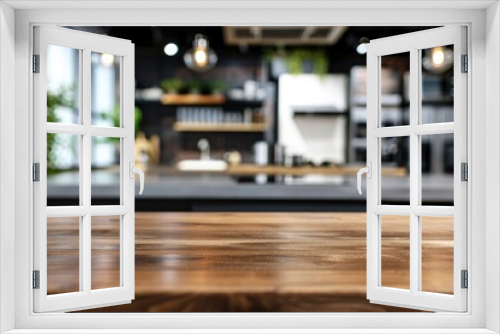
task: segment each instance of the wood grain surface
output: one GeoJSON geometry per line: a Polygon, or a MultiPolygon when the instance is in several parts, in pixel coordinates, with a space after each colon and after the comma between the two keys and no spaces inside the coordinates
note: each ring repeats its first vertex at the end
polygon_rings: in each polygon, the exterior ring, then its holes
{"type": "MultiPolygon", "coordinates": [[[[130,304],[93,310],[101,312],[374,312],[409,311],[404,309],[371,304],[366,299],[366,214],[357,213],[136,213],[136,299],[130,304]]],[[[50,218],[48,225],[48,293],[78,291],[79,223],[73,218],[50,218]]],[[[427,217],[422,224],[423,260],[422,286],[426,291],[452,293],[453,261],[453,218],[427,217]]],[[[92,217],[92,289],[116,286],[119,281],[119,217],[92,217]]],[[[382,281],[385,286],[406,288],[409,281],[409,234],[408,217],[384,216],[382,220],[382,281]]]]}
{"type": "MultiPolygon", "coordinates": [[[[355,176],[362,166],[342,166],[320,167],[306,166],[292,167],[273,165],[238,164],[236,165],[229,165],[226,172],[231,175],[255,175],[259,174],[272,175],[294,175],[298,176],[309,175],[324,175],[355,176]]],[[[381,170],[381,174],[385,176],[394,176],[401,177],[408,176],[408,172],[407,168],[401,167],[383,167],[381,170]]]]}
{"type": "Polygon", "coordinates": [[[206,124],[192,123],[176,122],[172,125],[174,130],[180,132],[264,132],[268,127],[267,123],[248,123],[250,124],[238,123],[206,124]]]}

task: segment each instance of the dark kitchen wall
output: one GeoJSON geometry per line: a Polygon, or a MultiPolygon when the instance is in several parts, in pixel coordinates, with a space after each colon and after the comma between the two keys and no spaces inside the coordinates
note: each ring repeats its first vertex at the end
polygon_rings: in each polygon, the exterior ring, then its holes
{"type": "MultiPolygon", "coordinates": [[[[193,79],[199,81],[224,80],[229,88],[241,87],[246,80],[255,80],[261,82],[271,81],[276,87],[277,81],[267,75],[268,67],[263,60],[263,55],[268,46],[232,46],[224,44],[223,27],[135,27],[70,27],[73,28],[130,40],[135,44],[135,67],[136,89],[140,90],[158,86],[163,79],[175,77],[188,81],[193,79]],[[193,38],[198,32],[207,36],[211,47],[218,55],[218,63],[213,69],[205,73],[196,73],[188,69],[183,62],[183,54],[192,47],[193,38]],[[166,56],[163,50],[166,43],[175,43],[180,48],[176,56],[166,56]]],[[[176,118],[176,107],[163,105],[158,102],[137,100],[136,105],[143,111],[143,118],[140,127],[147,137],[157,133],[161,137],[161,163],[170,165],[180,158],[186,158],[185,154],[197,154],[196,143],[201,138],[208,138],[215,154],[234,149],[240,151],[247,160],[251,158],[251,148],[255,142],[267,138],[273,138],[274,134],[250,133],[181,133],[171,130],[176,118]]],[[[297,48],[322,49],[327,52],[329,60],[329,73],[344,73],[349,75],[352,67],[358,65],[365,65],[366,57],[357,53],[356,48],[362,36],[371,39],[385,37],[430,28],[428,27],[350,27],[334,46],[297,46],[297,48]]],[[[274,117],[279,102],[274,95],[274,117]]],[[[271,133],[276,131],[275,123],[271,133]]],[[[286,45],[285,49],[295,47],[286,45]]]]}
{"type": "MultiPolygon", "coordinates": [[[[248,78],[258,79],[262,60],[263,47],[257,46],[240,47],[227,45],[224,43],[222,27],[71,27],[80,30],[85,30],[131,40],[135,44],[136,56],[136,70],[137,88],[148,88],[158,84],[164,78],[180,75],[190,78],[205,79],[221,78],[232,84],[237,85],[248,78]],[[186,68],[182,59],[183,54],[192,46],[193,38],[198,32],[207,36],[219,59],[217,66],[212,70],[203,74],[196,74],[186,68]],[[164,46],[171,41],[179,46],[179,52],[173,57],[167,57],[163,51],[164,46]]],[[[365,64],[366,60],[364,55],[359,55],[355,50],[361,37],[373,39],[391,36],[430,28],[432,27],[349,27],[339,41],[333,46],[306,46],[310,49],[325,49],[329,56],[329,73],[349,73],[352,66],[365,64]]],[[[292,48],[295,46],[288,46],[284,48],[292,48]]],[[[304,46],[297,46],[301,48],[307,48],[304,46]]]]}
{"type": "MultiPolygon", "coordinates": [[[[227,83],[228,88],[241,87],[246,80],[263,81],[261,54],[261,49],[256,47],[242,48],[235,46],[226,46],[223,42],[222,27],[104,27],[100,32],[115,37],[131,40],[135,45],[135,68],[136,86],[138,90],[159,86],[163,79],[175,77],[185,81],[196,80],[201,82],[205,81],[222,80],[227,83]],[[186,67],[183,60],[184,53],[192,47],[193,38],[198,32],[207,36],[211,47],[216,53],[218,57],[217,65],[211,70],[205,73],[195,73],[186,67]],[[174,43],[178,45],[180,51],[174,56],[167,56],[163,50],[166,43],[174,43]]],[[[247,160],[251,158],[251,148],[255,142],[263,139],[263,133],[179,133],[171,130],[176,118],[176,107],[163,105],[155,102],[137,100],[136,104],[143,112],[143,119],[141,123],[141,129],[148,137],[153,134],[159,134],[161,139],[161,160],[163,164],[172,164],[176,161],[197,153],[196,145],[199,139],[207,138],[211,145],[213,154],[220,155],[227,150],[237,150],[243,153],[247,160]]]]}

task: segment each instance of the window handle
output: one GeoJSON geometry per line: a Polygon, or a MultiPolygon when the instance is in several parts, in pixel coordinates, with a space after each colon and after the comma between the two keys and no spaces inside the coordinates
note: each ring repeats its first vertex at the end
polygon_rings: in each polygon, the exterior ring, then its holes
{"type": "Polygon", "coordinates": [[[140,178],[140,188],[139,195],[143,195],[142,194],[144,187],[144,173],[140,168],[136,168],[133,161],[132,161],[129,163],[130,171],[129,177],[132,179],[136,178],[135,177],[135,173],[139,174],[140,178]]]}
{"type": "Polygon", "coordinates": [[[367,167],[361,168],[357,173],[357,187],[359,194],[362,194],[361,185],[362,182],[361,179],[362,174],[367,173],[367,177],[370,178],[371,178],[371,162],[367,162],[367,167]]]}

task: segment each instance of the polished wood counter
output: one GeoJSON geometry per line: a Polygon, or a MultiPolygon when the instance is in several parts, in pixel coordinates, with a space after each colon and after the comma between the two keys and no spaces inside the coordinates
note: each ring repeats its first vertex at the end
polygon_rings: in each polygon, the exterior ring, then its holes
{"type": "MultiPolygon", "coordinates": [[[[366,227],[365,214],[353,213],[136,213],[136,299],[131,304],[100,309],[107,312],[293,312],[363,312],[406,311],[398,308],[371,304],[366,299],[366,227]]],[[[453,268],[453,237],[452,222],[438,218],[427,222],[423,234],[425,269],[421,280],[428,291],[451,292],[447,279],[453,268]]],[[[93,287],[110,287],[117,281],[119,250],[117,227],[118,217],[93,217],[92,249],[93,287]]],[[[408,282],[409,239],[407,221],[397,215],[383,218],[383,284],[392,287],[405,287],[408,282]]],[[[49,243],[48,256],[49,270],[53,275],[48,284],[49,292],[55,293],[68,288],[71,263],[78,260],[78,226],[66,224],[60,219],[49,224],[48,237],[49,243]]]]}

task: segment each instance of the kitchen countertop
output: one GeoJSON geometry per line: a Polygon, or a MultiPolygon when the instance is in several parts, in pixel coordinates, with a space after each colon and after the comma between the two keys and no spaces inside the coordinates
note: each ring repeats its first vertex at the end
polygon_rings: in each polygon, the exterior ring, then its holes
{"type": "MultiPolygon", "coordinates": [[[[366,213],[360,213],[244,213],[138,212],[135,216],[135,299],[132,303],[101,309],[94,309],[89,312],[272,312],[361,312],[406,311],[402,309],[371,304],[366,298],[366,213]]],[[[453,293],[453,260],[453,242],[453,225],[448,218],[429,217],[428,226],[423,230],[422,239],[426,268],[422,274],[422,286],[431,291],[453,293]]],[[[59,240],[47,244],[48,264],[52,278],[47,281],[47,288],[52,294],[78,290],[78,280],[72,280],[67,277],[78,277],[78,265],[72,266],[77,258],[79,234],[65,218],[52,218],[55,223],[48,230],[48,240],[59,240]]],[[[113,260],[119,256],[108,252],[110,240],[119,235],[119,217],[93,217],[92,223],[102,224],[106,227],[93,231],[92,262],[99,271],[92,280],[92,287],[96,289],[114,286],[119,279],[119,271],[113,260]]],[[[408,218],[384,217],[384,224],[390,224],[384,235],[383,257],[391,257],[390,270],[382,270],[382,280],[386,286],[407,289],[409,278],[407,245],[401,241],[401,231],[406,231],[408,218]]]]}
{"type": "MultiPolygon", "coordinates": [[[[144,195],[138,195],[138,178],[136,178],[136,189],[137,199],[216,199],[295,200],[340,200],[365,201],[365,194],[366,178],[363,178],[363,195],[359,195],[356,188],[356,176],[315,177],[311,176],[306,179],[294,179],[293,184],[265,183],[267,184],[240,183],[231,176],[219,173],[184,173],[152,168],[146,171],[144,195]]],[[[76,198],[79,192],[78,185],[79,179],[78,172],[72,171],[49,176],[48,198],[76,198]]],[[[452,175],[447,175],[424,177],[422,181],[425,186],[424,199],[437,202],[452,200],[452,175]]],[[[92,172],[93,188],[93,198],[105,199],[116,197],[119,191],[118,180],[119,174],[104,170],[92,172]]],[[[383,200],[398,201],[409,197],[409,181],[407,177],[384,177],[385,182],[382,191],[383,200]]]]}

